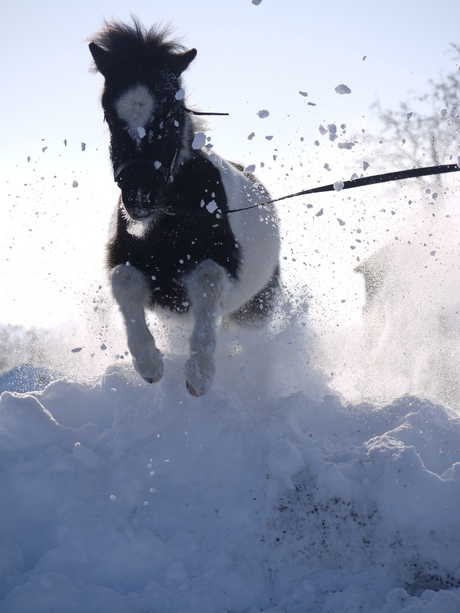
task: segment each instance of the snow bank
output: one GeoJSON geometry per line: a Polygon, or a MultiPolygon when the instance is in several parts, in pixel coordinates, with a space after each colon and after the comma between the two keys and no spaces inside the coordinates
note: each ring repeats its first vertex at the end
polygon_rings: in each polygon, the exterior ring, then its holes
{"type": "MultiPolygon", "coordinates": [[[[169,358],[164,381],[151,387],[135,376],[130,365],[118,362],[92,383],[59,378],[40,391],[22,394],[5,391],[0,398],[0,610],[4,613],[98,613],[105,610],[120,613],[338,613],[362,611],[389,613],[454,613],[460,611],[460,419],[448,408],[414,397],[404,397],[386,406],[345,405],[336,396],[320,394],[321,386],[305,379],[295,394],[288,373],[294,367],[271,355],[280,345],[274,340],[265,343],[266,352],[235,351],[221,371],[214,390],[199,400],[188,395],[182,379],[183,355],[169,358]],[[278,378],[291,386],[291,392],[282,390],[278,378]],[[264,372],[271,361],[278,371],[264,372]]],[[[221,353],[232,347],[231,338],[221,353]]]]}

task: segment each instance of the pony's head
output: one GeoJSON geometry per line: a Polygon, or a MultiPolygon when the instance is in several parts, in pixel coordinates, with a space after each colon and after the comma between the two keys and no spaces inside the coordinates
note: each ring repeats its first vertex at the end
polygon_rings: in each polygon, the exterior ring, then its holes
{"type": "Polygon", "coordinates": [[[169,30],[154,28],[146,30],[135,19],[133,26],[117,23],[106,23],[104,29],[94,36],[89,46],[97,70],[103,75],[105,82],[101,100],[111,137],[111,155],[115,179],[122,191],[122,202],[129,216],[136,220],[148,220],[154,218],[167,202],[179,157],[189,144],[192,131],[191,121],[183,103],[184,92],[181,87],[181,75],[198,53],[193,49],[187,51],[178,43],[168,39],[169,30]]]}

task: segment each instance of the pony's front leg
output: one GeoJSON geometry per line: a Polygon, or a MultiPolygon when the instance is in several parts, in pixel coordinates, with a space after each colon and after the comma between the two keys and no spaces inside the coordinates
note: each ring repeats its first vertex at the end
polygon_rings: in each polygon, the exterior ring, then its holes
{"type": "Polygon", "coordinates": [[[134,369],[149,383],[156,383],[163,377],[164,367],[161,353],[156,347],[154,339],[147,326],[145,318],[145,309],[149,301],[149,287],[143,273],[133,266],[122,264],[113,269],[112,276],[112,287],[113,293],[122,313],[127,332],[128,347],[133,358],[134,369]]]}
{"type": "Polygon", "coordinates": [[[215,371],[215,362],[213,356],[216,344],[216,319],[218,314],[220,298],[223,290],[226,274],[223,268],[211,260],[204,260],[194,271],[187,281],[188,294],[192,305],[191,310],[194,320],[194,326],[190,341],[190,357],[186,363],[185,368],[186,383],[188,391],[195,396],[200,396],[208,392],[212,384],[215,371]]]}

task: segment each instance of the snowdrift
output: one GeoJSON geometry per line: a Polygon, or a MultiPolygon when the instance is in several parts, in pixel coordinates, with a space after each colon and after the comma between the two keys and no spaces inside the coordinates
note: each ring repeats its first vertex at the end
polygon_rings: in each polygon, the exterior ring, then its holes
{"type": "MultiPolygon", "coordinates": [[[[339,613],[360,611],[390,613],[458,613],[460,609],[460,420],[454,411],[426,399],[406,396],[386,405],[350,405],[330,393],[284,334],[270,343],[221,360],[216,387],[202,399],[192,398],[185,390],[182,371],[185,356],[169,356],[165,379],[155,387],[143,383],[125,360],[109,366],[102,375],[81,381],[48,373],[49,384],[39,391],[15,392],[11,374],[0,378],[0,409],[0,612],[5,613],[242,613],[339,613]],[[297,373],[297,392],[292,382],[293,370],[297,373]]],[[[27,369],[22,372],[21,385],[27,385],[27,369]]]]}

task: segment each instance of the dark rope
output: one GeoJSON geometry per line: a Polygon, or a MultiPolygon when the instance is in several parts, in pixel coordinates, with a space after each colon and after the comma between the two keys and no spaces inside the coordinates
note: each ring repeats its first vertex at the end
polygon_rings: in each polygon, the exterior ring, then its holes
{"type": "MultiPolygon", "coordinates": [[[[374,184],[419,177],[460,171],[460,167],[457,163],[456,164],[441,165],[423,168],[417,168],[409,170],[388,173],[359,178],[352,180],[343,182],[343,187],[340,189],[349,189],[374,184]]],[[[305,195],[330,191],[342,191],[337,189],[334,184],[323,186],[305,190],[299,192],[246,207],[231,210],[227,213],[232,213],[247,210],[264,206],[287,199],[305,195]]]]}
{"type": "Polygon", "coordinates": [[[186,107],[184,107],[187,112],[193,115],[208,116],[229,116],[229,113],[213,112],[202,112],[190,109],[186,107]]]}

